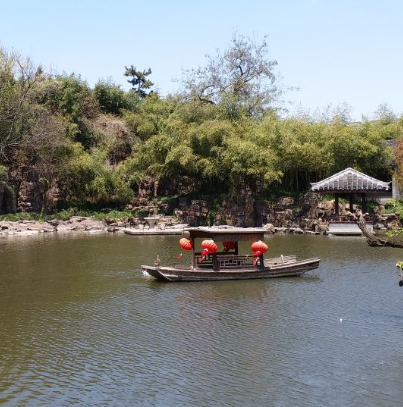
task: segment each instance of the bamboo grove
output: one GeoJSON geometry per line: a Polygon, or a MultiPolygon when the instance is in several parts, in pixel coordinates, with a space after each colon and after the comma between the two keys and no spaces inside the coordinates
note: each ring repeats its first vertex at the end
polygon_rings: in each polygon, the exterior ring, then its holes
{"type": "Polygon", "coordinates": [[[157,91],[152,91],[151,70],[141,72],[132,66],[121,73],[132,79],[133,88],[127,91],[110,81],[101,80],[92,88],[78,75],[53,75],[18,55],[0,49],[0,179],[5,173],[17,188],[26,168],[34,169],[39,179],[57,188],[60,198],[68,202],[88,201],[101,205],[125,205],[146,191],[153,196],[204,195],[231,195],[245,185],[264,196],[303,193],[309,188],[309,184],[350,166],[378,178],[389,180],[395,163],[403,160],[400,141],[403,134],[403,119],[381,109],[378,120],[351,123],[342,111],[318,117],[284,115],[281,109],[283,90],[276,84],[276,62],[267,59],[267,44],[253,45],[245,37],[235,38],[226,52],[210,59],[206,67],[185,72],[182,87],[177,93],[162,97],[157,91]]]}

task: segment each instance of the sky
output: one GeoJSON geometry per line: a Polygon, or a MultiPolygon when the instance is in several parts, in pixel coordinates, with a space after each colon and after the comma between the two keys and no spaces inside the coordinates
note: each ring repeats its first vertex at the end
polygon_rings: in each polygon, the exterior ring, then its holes
{"type": "Polygon", "coordinates": [[[101,79],[107,79],[127,90],[131,88],[123,74],[126,66],[134,65],[139,70],[152,69],[150,78],[163,96],[178,89],[183,71],[206,65],[206,55],[215,56],[218,50],[225,52],[235,34],[250,38],[260,44],[266,35],[269,48],[269,59],[278,61],[275,73],[280,77],[283,88],[299,88],[284,94],[285,105],[291,113],[301,110],[311,113],[341,106],[349,106],[351,120],[361,120],[363,116],[372,119],[381,105],[385,105],[399,117],[403,112],[403,4],[400,0],[144,0],[0,0],[0,45],[8,51],[14,51],[55,73],[77,74],[92,87],[101,79]]]}

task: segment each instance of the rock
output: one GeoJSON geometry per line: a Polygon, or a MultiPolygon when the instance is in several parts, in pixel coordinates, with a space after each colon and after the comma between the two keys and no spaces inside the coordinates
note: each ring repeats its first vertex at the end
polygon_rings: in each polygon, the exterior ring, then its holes
{"type": "Polygon", "coordinates": [[[269,223],[265,225],[263,225],[263,229],[268,232],[273,233],[275,232],[275,228],[273,224],[269,223]]]}
{"type": "Polygon", "coordinates": [[[113,219],[109,218],[105,218],[103,222],[107,225],[112,225],[116,226],[116,221],[113,219]]]}
{"type": "Polygon", "coordinates": [[[393,220],[387,224],[387,228],[390,229],[402,228],[401,227],[401,226],[400,222],[396,219],[394,220],[393,220]]]}
{"type": "Polygon", "coordinates": [[[288,207],[293,206],[295,202],[294,198],[285,196],[280,198],[279,198],[277,202],[277,206],[282,207],[288,207]]]}
{"type": "Polygon", "coordinates": [[[303,234],[304,232],[301,228],[297,227],[291,227],[290,229],[289,227],[289,232],[295,234],[303,234]]]}
{"type": "Polygon", "coordinates": [[[275,227],[275,232],[279,232],[284,233],[287,231],[287,228],[283,227],[275,227]]]}

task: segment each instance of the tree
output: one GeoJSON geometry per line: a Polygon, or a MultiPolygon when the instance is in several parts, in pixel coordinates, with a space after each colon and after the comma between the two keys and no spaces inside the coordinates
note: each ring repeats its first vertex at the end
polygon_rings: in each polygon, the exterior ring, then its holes
{"type": "Polygon", "coordinates": [[[124,76],[133,77],[127,81],[132,84],[134,92],[138,95],[141,100],[143,98],[153,92],[151,91],[148,93],[145,91],[149,89],[155,84],[146,78],[152,73],[151,68],[147,70],[141,71],[137,70],[132,64],[130,67],[131,68],[125,67],[125,71],[124,76]]]}
{"type": "Polygon", "coordinates": [[[37,82],[42,79],[42,70],[35,67],[29,59],[24,59],[17,54],[13,53],[9,54],[0,47],[0,160],[7,160],[10,149],[17,148],[20,144],[22,140],[22,135],[28,126],[32,111],[31,106],[33,90],[37,82]]]}
{"type": "Polygon", "coordinates": [[[63,171],[60,175],[60,183],[65,196],[69,200],[79,200],[105,204],[114,203],[127,203],[132,197],[133,192],[123,180],[119,173],[106,164],[106,153],[97,149],[90,153],[84,149],[81,144],[77,143],[72,145],[70,153],[71,157],[64,167],[63,171]]]}
{"type": "Polygon", "coordinates": [[[391,108],[388,104],[381,104],[375,112],[375,120],[379,120],[382,124],[386,125],[396,121],[397,118],[395,114],[391,108]]]}
{"type": "Polygon", "coordinates": [[[93,119],[98,114],[99,108],[96,98],[86,81],[83,81],[80,76],[74,74],[68,75],[58,75],[55,79],[51,78],[42,85],[39,101],[52,109],[56,113],[61,113],[73,123],[79,124],[84,118],[89,119],[93,119]]]}
{"type": "Polygon", "coordinates": [[[218,51],[215,57],[207,56],[207,66],[193,69],[184,72],[183,84],[189,99],[198,100],[210,104],[225,103],[228,107],[233,114],[234,108],[244,110],[249,116],[260,114],[278,98],[280,91],[275,85],[276,79],[274,69],[277,64],[275,60],[268,60],[268,47],[265,36],[261,44],[256,43],[246,37],[235,35],[232,39],[230,47],[222,54],[218,51]]]}
{"type": "MultiPolygon", "coordinates": [[[[377,236],[368,229],[364,216],[360,210],[356,214],[350,213],[349,214],[361,230],[363,234],[366,238],[368,245],[375,247],[388,247],[403,248],[403,240],[401,231],[392,232],[388,234],[385,238],[377,236]]],[[[402,268],[403,262],[398,262],[397,267],[402,268]]]]}
{"type": "Polygon", "coordinates": [[[99,114],[99,106],[94,93],[89,87],[86,81],[83,81],[80,76],[73,74],[69,75],[59,75],[54,78],[49,78],[41,84],[36,93],[37,102],[45,106],[52,111],[53,115],[62,115],[68,124],[68,133],[71,140],[77,141],[82,143],[86,149],[93,147],[97,141],[90,122],[99,114]]]}
{"type": "Polygon", "coordinates": [[[100,80],[95,86],[94,90],[95,96],[97,100],[101,110],[106,113],[117,115],[121,114],[122,109],[128,109],[131,107],[131,103],[124,90],[122,90],[120,86],[114,84],[110,81],[100,80]]]}

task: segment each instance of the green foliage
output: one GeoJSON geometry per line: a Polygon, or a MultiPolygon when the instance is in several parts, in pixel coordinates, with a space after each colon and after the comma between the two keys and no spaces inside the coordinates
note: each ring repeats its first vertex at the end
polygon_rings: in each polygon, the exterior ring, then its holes
{"type": "Polygon", "coordinates": [[[67,133],[72,141],[76,141],[82,143],[85,148],[88,149],[96,144],[96,134],[89,122],[95,118],[99,111],[99,105],[94,92],[89,88],[88,84],[75,74],[70,75],[60,75],[53,78],[50,77],[39,86],[36,93],[38,102],[47,107],[52,111],[54,115],[60,115],[66,120],[67,133]]]}
{"type": "MultiPolygon", "coordinates": [[[[389,201],[388,201],[385,207],[384,213],[387,214],[395,214],[402,223],[403,219],[403,201],[393,199],[389,201]]],[[[403,232],[399,230],[400,231],[392,231],[390,236],[394,236],[397,232],[397,234],[402,235],[403,232]]]]}
{"type": "MultiPolygon", "coordinates": [[[[127,221],[128,217],[133,216],[135,212],[126,210],[123,211],[113,210],[106,212],[100,212],[92,210],[81,210],[74,207],[70,207],[69,209],[62,210],[52,214],[46,216],[46,220],[56,220],[65,221],[70,219],[74,216],[85,217],[89,217],[101,221],[108,218],[118,221],[127,221]]],[[[21,221],[43,221],[43,215],[38,213],[33,213],[19,212],[21,213],[12,214],[0,215],[0,221],[12,221],[16,222],[21,221]]]]}
{"type": "Polygon", "coordinates": [[[150,137],[157,134],[169,123],[169,119],[176,107],[176,101],[173,99],[162,100],[157,93],[153,93],[144,99],[137,105],[135,110],[127,111],[123,111],[123,118],[133,133],[139,140],[144,141],[150,137]]]}
{"type": "Polygon", "coordinates": [[[100,108],[103,112],[111,114],[119,115],[123,109],[130,110],[134,107],[134,100],[129,97],[126,92],[122,90],[120,86],[114,84],[109,81],[99,81],[95,86],[94,93],[100,108]]]}
{"type": "Polygon", "coordinates": [[[134,215],[133,211],[124,210],[126,211],[124,211],[112,210],[105,213],[94,213],[93,218],[97,220],[112,219],[116,221],[127,221],[128,217],[130,217],[134,215]]]}
{"type": "Polygon", "coordinates": [[[218,52],[215,57],[207,56],[206,66],[186,71],[182,81],[188,98],[210,104],[220,105],[225,117],[229,119],[236,119],[245,114],[249,116],[259,116],[276,101],[281,92],[275,84],[276,78],[274,71],[277,61],[268,59],[268,46],[265,36],[260,45],[245,36],[234,35],[230,45],[223,53],[218,52]]]}
{"type": "Polygon", "coordinates": [[[65,116],[69,118],[71,122],[76,123],[81,122],[83,118],[94,118],[98,109],[98,104],[94,95],[87,83],[78,76],[72,74],[70,75],[59,75],[54,79],[50,79],[42,85],[42,89],[41,94],[42,98],[41,102],[46,105],[50,106],[55,112],[60,112],[65,116]]]}
{"type": "Polygon", "coordinates": [[[42,78],[41,70],[35,68],[31,62],[14,53],[8,53],[0,47],[0,160],[5,162],[10,161],[10,153],[18,147],[22,143],[24,134],[29,128],[29,122],[32,117],[33,103],[33,96],[35,87],[42,78]]]}
{"type": "Polygon", "coordinates": [[[20,213],[12,214],[8,214],[0,215],[0,221],[11,221],[15,222],[22,221],[39,221],[41,218],[40,214],[35,213],[31,213],[21,212],[20,213]]]}
{"type": "Polygon", "coordinates": [[[60,180],[65,186],[69,197],[74,197],[79,200],[83,200],[88,199],[94,202],[102,202],[106,204],[111,203],[127,202],[133,197],[133,191],[123,182],[118,173],[109,168],[105,164],[105,153],[101,151],[87,152],[77,143],[72,150],[72,157],[66,166],[60,180]]]}
{"type": "Polygon", "coordinates": [[[132,84],[133,90],[139,98],[143,98],[150,94],[146,92],[154,85],[147,77],[152,73],[150,67],[148,70],[140,71],[136,69],[132,64],[129,68],[125,66],[125,71],[124,76],[133,77],[127,81],[132,84]]]}
{"type": "MultiPolygon", "coordinates": [[[[184,77],[184,92],[163,98],[156,92],[151,92],[150,70],[140,71],[131,65],[125,73],[133,87],[128,93],[110,81],[99,81],[92,90],[77,74],[51,76],[17,55],[0,50],[0,179],[5,172],[13,175],[16,186],[21,179],[23,168],[31,166],[43,183],[43,199],[53,185],[58,188],[62,199],[86,213],[93,213],[103,206],[118,207],[130,202],[138,191],[159,194],[174,195],[187,194],[217,196],[233,194],[243,188],[249,188],[256,197],[278,196],[285,192],[294,196],[303,195],[311,184],[350,166],[382,180],[390,180],[393,159],[398,170],[397,178],[403,180],[403,118],[397,118],[386,105],[379,108],[377,121],[350,124],[347,108],[313,118],[308,116],[280,118],[274,108],[279,95],[274,73],[276,62],[268,58],[268,47],[265,38],[260,45],[242,36],[235,36],[228,49],[209,58],[205,67],[190,71],[184,77]]],[[[60,212],[58,216],[67,217],[70,213],[60,212]]]]}
{"type": "Polygon", "coordinates": [[[3,181],[7,179],[7,176],[8,172],[7,167],[6,167],[2,165],[0,165],[0,180],[4,180],[3,181]]]}
{"type": "Polygon", "coordinates": [[[389,201],[388,201],[385,206],[385,213],[398,213],[402,215],[403,217],[403,202],[398,200],[393,199],[389,201]]]}

